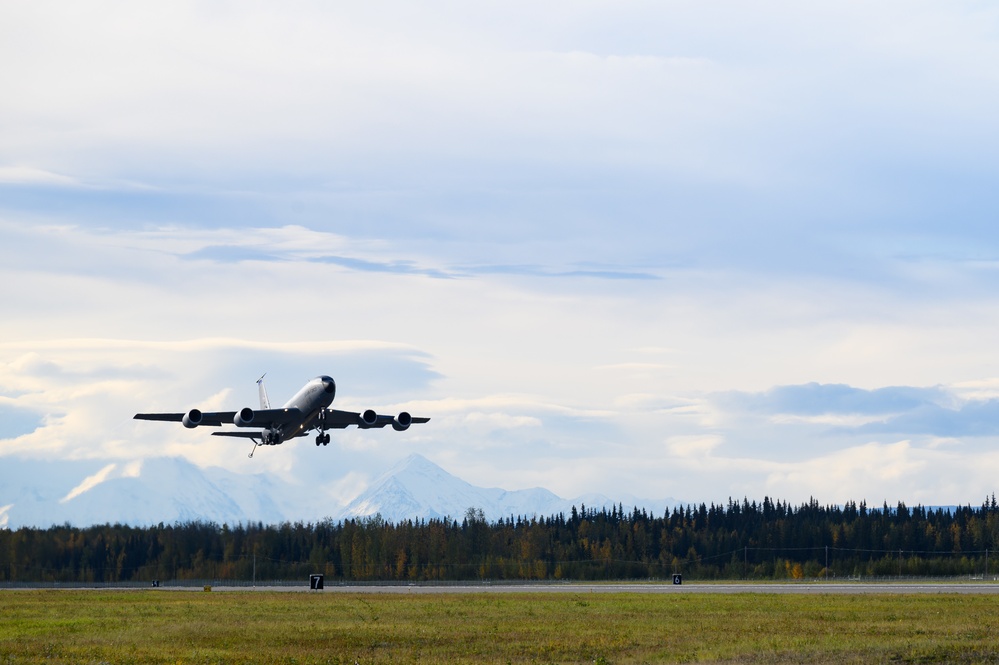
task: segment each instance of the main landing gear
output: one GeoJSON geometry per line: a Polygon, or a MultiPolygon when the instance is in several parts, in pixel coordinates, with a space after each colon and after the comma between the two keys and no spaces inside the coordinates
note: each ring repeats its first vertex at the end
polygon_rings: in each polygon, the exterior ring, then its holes
{"type": "Polygon", "coordinates": [[[329,444],[331,440],[330,434],[321,432],[316,436],[316,444],[317,446],[321,445],[325,446],[329,444]]]}

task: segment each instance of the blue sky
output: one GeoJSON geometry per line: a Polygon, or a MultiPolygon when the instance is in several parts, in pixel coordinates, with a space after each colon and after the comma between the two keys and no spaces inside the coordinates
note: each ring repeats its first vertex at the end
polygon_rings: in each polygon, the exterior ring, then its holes
{"type": "Polygon", "coordinates": [[[317,3],[30,3],[0,8],[0,410],[0,454],[42,459],[129,460],[167,453],[241,472],[264,472],[316,486],[320,500],[348,500],[385,467],[416,451],[474,484],[515,489],[542,485],[566,497],[593,492],[708,501],[734,497],[973,504],[994,491],[999,462],[999,357],[994,340],[998,321],[999,9],[982,2],[745,2],[317,3]],[[410,409],[434,420],[407,433],[347,432],[319,451],[307,441],[247,457],[240,444],[129,420],[135,411],[252,406],[256,378],[266,372],[275,402],[318,373],[335,375],[343,408],[410,409]]]}

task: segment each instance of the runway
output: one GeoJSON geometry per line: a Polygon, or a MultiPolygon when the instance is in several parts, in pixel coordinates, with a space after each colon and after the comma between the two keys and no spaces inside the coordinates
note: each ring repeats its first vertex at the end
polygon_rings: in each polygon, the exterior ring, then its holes
{"type": "Polygon", "coordinates": [[[982,594],[999,594],[999,583],[966,582],[878,583],[851,582],[845,583],[821,583],[685,583],[681,585],[667,584],[526,584],[410,585],[329,585],[320,591],[314,591],[305,586],[213,587],[218,591],[263,591],[368,594],[608,594],[615,593],[646,594],[982,594]]]}
{"type": "MultiPolygon", "coordinates": [[[[763,582],[685,582],[681,585],[666,583],[519,583],[391,584],[347,584],[327,583],[321,591],[310,589],[309,584],[265,583],[254,586],[248,583],[206,582],[166,583],[151,590],[164,592],[187,591],[201,591],[208,585],[212,592],[235,593],[267,592],[337,594],[444,594],[448,595],[471,594],[670,594],[780,594],[843,595],[886,594],[891,595],[938,594],[999,595],[999,582],[926,580],[922,581],[877,582],[852,581],[848,582],[799,582],[795,583],[763,582]]],[[[0,584],[0,592],[35,589],[68,590],[150,590],[146,583],[120,583],[89,585],[58,583],[20,583],[13,585],[0,584]]]]}

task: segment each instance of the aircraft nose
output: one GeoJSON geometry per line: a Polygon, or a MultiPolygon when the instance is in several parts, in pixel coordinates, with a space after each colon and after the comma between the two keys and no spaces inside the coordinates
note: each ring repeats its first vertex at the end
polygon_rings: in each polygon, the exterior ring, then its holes
{"type": "Polygon", "coordinates": [[[333,379],[329,377],[323,377],[322,382],[324,387],[324,391],[329,394],[334,394],[336,388],[335,383],[333,379]]]}

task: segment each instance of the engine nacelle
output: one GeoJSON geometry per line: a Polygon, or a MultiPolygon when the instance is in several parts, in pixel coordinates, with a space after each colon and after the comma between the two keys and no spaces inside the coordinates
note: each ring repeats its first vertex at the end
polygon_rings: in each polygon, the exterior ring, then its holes
{"type": "Polygon", "coordinates": [[[395,431],[405,431],[412,424],[412,417],[410,413],[406,412],[401,412],[393,419],[392,426],[395,431]]]}
{"type": "Polygon", "coordinates": [[[254,412],[250,407],[244,407],[235,414],[233,422],[237,427],[249,427],[253,426],[254,412]]]}
{"type": "Polygon", "coordinates": [[[195,428],[199,426],[203,419],[203,415],[201,411],[197,409],[192,409],[182,417],[182,425],[187,428],[195,428]]]}
{"type": "Polygon", "coordinates": [[[369,409],[361,413],[359,427],[362,428],[366,428],[373,427],[377,422],[377,413],[373,410],[369,409]]]}

